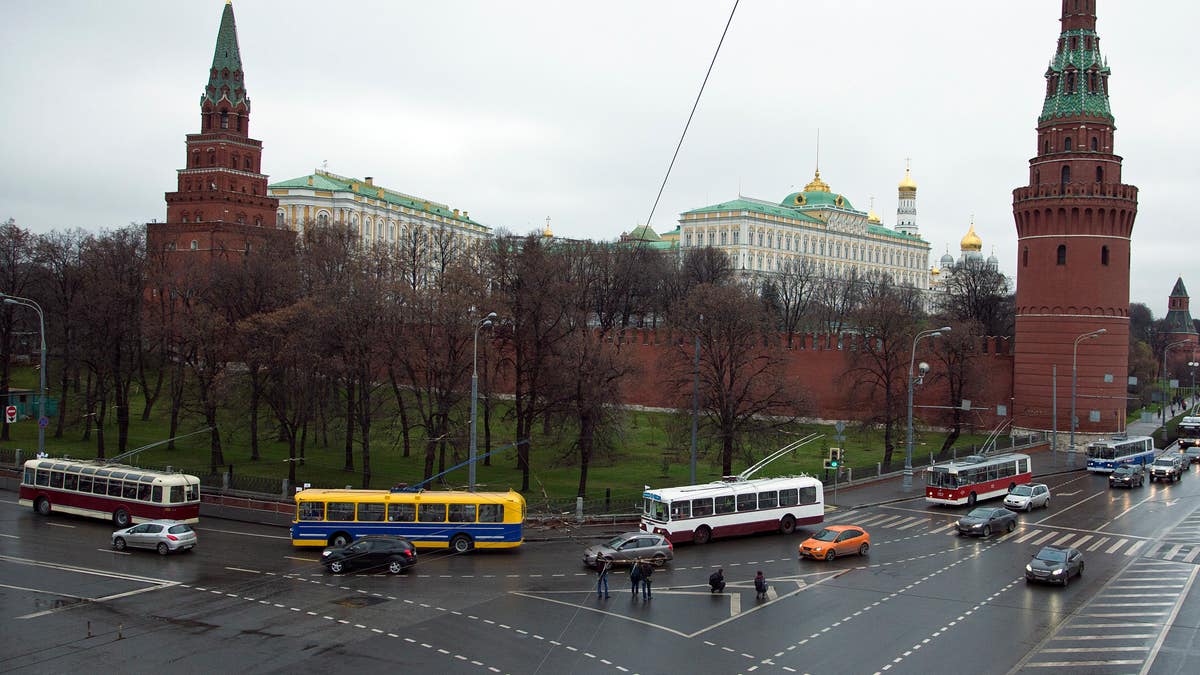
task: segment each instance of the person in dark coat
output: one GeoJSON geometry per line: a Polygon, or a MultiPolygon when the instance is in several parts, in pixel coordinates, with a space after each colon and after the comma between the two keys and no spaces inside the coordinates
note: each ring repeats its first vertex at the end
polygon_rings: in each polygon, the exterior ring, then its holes
{"type": "Polygon", "coordinates": [[[639,565],[641,569],[641,576],[643,592],[643,599],[651,599],[651,581],[653,573],[653,565],[648,561],[641,561],[639,565]]]}
{"type": "Polygon", "coordinates": [[[639,589],[642,579],[641,565],[639,560],[634,560],[630,573],[630,578],[632,585],[632,593],[635,600],[637,598],[639,589]]]}
{"type": "Polygon", "coordinates": [[[719,569],[709,576],[709,582],[710,588],[712,593],[718,593],[723,591],[726,585],[723,573],[723,569],[719,569]]]}
{"type": "Polygon", "coordinates": [[[756,599],[764,599],[767,595],[768,587],[762,571],[758,571],[754,580],[754,583],[756,591],[756,599]]]}
{"type": "Polygon", "coordinates": [[[597,563],[597,597],[609,598],[608,575],[612,568],[612,562],[605,558],[601,558],[597,563]]]}

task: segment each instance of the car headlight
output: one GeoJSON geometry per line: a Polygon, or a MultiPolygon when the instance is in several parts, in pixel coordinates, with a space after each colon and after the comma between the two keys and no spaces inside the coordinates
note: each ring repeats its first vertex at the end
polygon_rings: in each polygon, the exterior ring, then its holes
{"type": "Polygon", "coordinates": [[[820,553],[822,549],[822,547],[818,546],[813,548],[814,552],[820,553]]]}
{"type": "Polygon", "coordinates": [[[1025,567],[1025,570],[1028,572],[1033,572],[1033,569],[1031,565],[1029,564],[1028,563],[1025,567]]]}
{"type": "Polygon", "coordinates": [[[982,523],[978,523],[971,526],[976,529],[984,527],[982,523]]]}
{"type": "Polygon", "coordinates": [[[1063,573],[1063,569],[1056,569],[1052,571],[1053,576],[1054,575],[1059,575],[1063,573]]]}
{"type": "Polygon", "coordinates": [[[325,557],[330,556],[332,552],[328,550],[326,550],[322,552],[322,556],[325,557]]]}

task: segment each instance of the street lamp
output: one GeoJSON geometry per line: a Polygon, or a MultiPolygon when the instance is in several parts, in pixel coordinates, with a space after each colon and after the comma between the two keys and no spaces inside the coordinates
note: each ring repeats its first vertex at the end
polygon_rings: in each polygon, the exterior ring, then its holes
{"type": "Polygon", "coordinates": [[[1194,400],[1195,396],[1195,386],[1196,368],[1200,366],[1200,362],[1193,361],[1189,361],[1187,365],[1191,370],[1191,377],[1192,381],[1191,386],[1191,396],[1194,400]]]}
{"type": "Polygon", "coordinates": [[[38,455],[44,454],[44,439],[45,429],[43,421],[45,417],[46,377],[46,346],[44,326],[44,312],[38,303],[31,299],[7,295],[0,293],[4,303],[24,306],[34,309],[39,315],[39,326],[41,342],[40,347],[40,386],[38,424],[38,455]]]}
{"type": "Polygon", "coordinates": [[[1169,393],[1169,384],[1167,368],[1167,357],[1170,350],[1178,346],[1192,343],[1192,339],[1185,339],[1167,345],[1164,349],[1163,355],[1162,382],[1162,401],[1161,416],[1164,440],[1167,433],[1166,427],[1167,423],[1166,414],[1167,401],[1169,393]]]}
{"type": "Polygon", "coordinates": [[[497,317],[496,312],[491,312],[483,319],[477,323],[474,330],[473,367],[471,386],[470,444],[469,457],[469,491],[474,492],[476,485],[476,475],[477,441],[476,437],[477,419],[478,377],[477,366],[478,336],[480,328],[491,327],[497,317]]]}
{"type": "Polygon", "coordinates": [[[922,331],[914,336],[908,374],[907,431],[906,454],[902,486],[904,491],[911,491],[913,486],[913,468],[912,464],[913,448],[913,386],[920,381],[928,370],[928,366],[922,362],[920,377],[914,378],[914,368],[916,347],[919,340],[925,337],[939,337],[944,333],[951,332],[951,327],[946,327],[922,331]]]}
{"type": "Polygon", "coordinates": [[[1075,430],[1077,425],[1076,414],[1077,382],[1077,352],[1078,346],[1081,341],[1092,339],[1106,333],[1106,329],[1098,329],[1098,330],[1080,335],[1074,340],[1073,349],[1072,374],[1072,387],[1069,452],[1071,459],[1071,464],[1074,465],[1075,440],[1075,430]]]}

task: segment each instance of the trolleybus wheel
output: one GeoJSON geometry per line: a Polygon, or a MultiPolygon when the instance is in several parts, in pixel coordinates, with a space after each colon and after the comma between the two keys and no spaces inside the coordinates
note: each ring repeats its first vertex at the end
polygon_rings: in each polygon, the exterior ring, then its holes
{"type": "Polygon", "coordinates": [[[465,553],[471,550],[473,546],[472,542],[469,536],[462,534],[458,534],[453,537],[450,542],[450,548],[457,553],[465,553]]]}
{"type": "Polygon", "coordinates": [[[781,519],[780,530],[783,534],[788,535],[792,534],[795,529],[795,519],[791,514],[787,514],[781,519]]]}
{"type": "Polygon", "coordinates": [[[351,543],[351,537],[346,533],[342,532],[338,532],[331,537],[329,541],[330,546],[336,548],[343,548],[351,543]]]}
{"type": "Polygon", "coordinates": [[[45,497],[39,497],[34,504],[34,509],[39,515],[48,516],[51,512],[51,502],[45,497]]]}
{"type": "Polygon", "coordinates": [[[711,537],[711,531],[709,527],[702,525],[693,532],[693,540],[695,544],[702,545],[708,543],[711,537]]]}
{"type": "Polygon", "coordinates": [[[127,528],[130,524],[130,514],[124,509],[119,507],[113,514],[112,519],[114,524],[119,528],[127,528]]]}
{"type": "Polygon", "coordinates": [[[967,499],[967,505],[970,507],[974,507],[976,503],[977,497],[976,492],[971,492],[967,499]]]}

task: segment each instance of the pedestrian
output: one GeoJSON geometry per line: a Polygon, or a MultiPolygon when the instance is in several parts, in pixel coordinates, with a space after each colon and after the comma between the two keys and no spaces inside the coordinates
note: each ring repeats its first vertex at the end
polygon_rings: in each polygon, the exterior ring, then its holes
{"type": "Polygon", "coordinates": [[[609,598],[608,577],[612,567],[612,562],[606,558],[600,558],[597,562],[597,597],[609,598]]]}
{"type": "Polygon", "coordinates": [[[767,595],[768,587],[763,573],[760,569],[756,575],[754,581],[756,592],[756,599],[764,599],[767,595]]]}
{"type": "Polygon", "coordinates": [[[653,565],[648,561],[641,561],[640,563],[642,584],[643,586],[643,599],[647,600],[651,598],[651,581],[653,573],[653,565]]]}
{"type": "Polygon", "coordinates": [[[632,565],[630,576],[632,587],[633,598],[636,599],[638,595],[639,587],[642,580],[642,573],[640,564],[640,560],[635,560],[632,565]]]}
{"type": "Polygon", "coordinates": [[[719,568],[717,571],[710,575],[709,580],[710,589],[712,593],[718,593],[723,591],[726,585],[723,573],[723,569],[719,568]]]}

